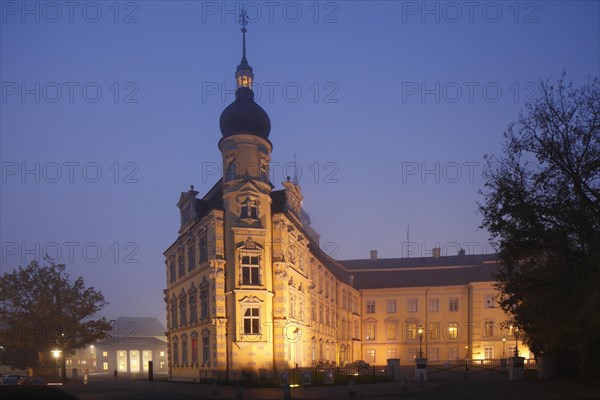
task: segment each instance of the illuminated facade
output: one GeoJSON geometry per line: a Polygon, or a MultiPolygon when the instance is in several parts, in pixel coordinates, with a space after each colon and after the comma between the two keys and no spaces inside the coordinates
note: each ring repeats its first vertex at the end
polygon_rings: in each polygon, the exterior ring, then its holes
{"type": "MultiPolygon", "coordinates": [[[[339,365],[362,358],[384,365],[387,356],[411,357],[415,339],[403,340],[405,321],[433,322],[432,314],[422,314],[421,308],[408,316],[401,311],[405,300],[414,297],[422,301],[422,289],[411,290],[403,285],[393,288],[366,287],[358,282],[364,274],[356,261],[337,262],[324,255],[319,248],[319,235],[310,227],[310,219],[301,206],[303,198],[299,185],[291,178],[282,183],[283,189],[276,191],[270,181],[269,166],[272,147],[269,137],[271,127],[268,115],[254,100],[252,89],[254,74],[246,59],[245,32],[243,27],[243,56],[235,75],[237,85],[236,98],[223,112],[220,118],[221,139],[217,145],[222,154],[223,176],[201,199],[193,187],[181,194],[178,204],[181,220],[178,238],[165,252],[167,287],[165,291],[169,352],[169,372],[172,379],[189,380],[200,378],[208,372],[217,371],[231,378],[242,371],[255,377],[296,366],[310,366],[318,362],[339,365]],[[388,324],[397,323],[395,339],[384,339],[388,324]],[[394,298],[397,312],[386,314],[384,301],[394,298]],[[371,300],[376,302],[373,312],[368,308],[371,300]]],[[[441,325],[455,321],[463,329],[462,322],[485,316],[469,304],[475,297],[469,295],[479,283],[469,285],[441,287],[430,290],[442,301],[450,294],[459,298],[459,313],[435,320],[441,325]]],[[[449,353],[451,348],[459,348],[460,342],[439,350],[438,357],[464,357],[463,352],[449,353]]],[[[482,342],[473,331],[466,345],[482,342]]],[[[433,339],[426,343],[430,352],[434,350],[433,339]]],[[[386,281],[386,271],[374,274],[386,281]]],[[[482,293],[492,293],[488,281],[482,293]]]]}

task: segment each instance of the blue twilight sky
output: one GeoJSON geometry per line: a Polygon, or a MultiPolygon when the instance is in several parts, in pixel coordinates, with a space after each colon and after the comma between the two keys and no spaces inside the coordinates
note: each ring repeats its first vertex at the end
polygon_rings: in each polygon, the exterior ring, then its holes
{"type": "Polygon", "coordinates": [[[370,249],[379,249],[379,257],[426,256],[437,243],[450,256],[461,246],[471,253],[489,252],[487,232],[478,229],[477,191],[482,188],[483,154],[500,152],[503,131],[522,111],[526,100],[535,94],[540,79],[556,80],[564,69],[577,86],[598,75],[600,67],[600,9],[598,1],[470,2],[353,1],[321,2],[80,1],[70,2],[0,1],[1,211],[2,273],[46,254],[68,264],[69,271],[102,291],[110,303],[103,314],[164,317],[165,270],[162,253],[176,238],[180,218],[176,206],[180,193],[193,184],[203,195],[218,179],[220,156],[218,149],[220,113],[233,98],[235,68],[241,57],[241,36],[236,16],[244,3],[248,10],[248,59],[256,74],[257,100],[272,118],[272,181],[278,190],[286,175],[294,175],[294,156],[306,207],[327,251],[338,259],[368,258],[370,249]]]}

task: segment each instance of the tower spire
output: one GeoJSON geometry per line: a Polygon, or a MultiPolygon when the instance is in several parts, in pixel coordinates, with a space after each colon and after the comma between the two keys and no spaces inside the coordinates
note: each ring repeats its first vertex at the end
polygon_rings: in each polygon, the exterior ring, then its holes
{"type": "Polygon", "coordinates": [[[253,72],[252,67],[248,64],[246,56],[246,34],[247,30],[246,27],[248,23],[247,12],[245,9],[242,9],[239,18],[238,23],[242,26],[241,30],[243,37],[243,53],[241,61],[237,68],[235,76],[236,78],[237,88],[245,87],[251,89],[252,89],[252,83],[254,76],[253,72]]]}

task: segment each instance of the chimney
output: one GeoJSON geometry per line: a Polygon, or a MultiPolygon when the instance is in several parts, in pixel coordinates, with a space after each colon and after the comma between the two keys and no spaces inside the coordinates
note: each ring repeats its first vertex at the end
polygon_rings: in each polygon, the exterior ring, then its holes
{"type": "Polygon", "coordinates": [[[466,254],[465,250],[464,249],[460,249],[458,253],[459,256],[465,256],[466,254]]]}
{"type": "Polygon", "coordinates": [[[377,255],[378,251],[376,250],[370,250],[370,260],[373,261],[377,260],[378,258],[378,253],[377,255]]]}
{"type": "Polygon", "coordinates": [[[433,257],[435,259],[439,259],[441,255],[441,248],[437,247],[436,247],[432,249],[433,257]]]}

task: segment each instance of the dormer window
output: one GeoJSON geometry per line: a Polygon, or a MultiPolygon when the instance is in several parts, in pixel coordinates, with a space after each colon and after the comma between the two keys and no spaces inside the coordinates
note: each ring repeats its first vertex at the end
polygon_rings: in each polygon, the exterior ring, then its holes
{"type": "Polygon", "coordinates": [[[181,214],[182,226],[183,226],[190,222],[191,218],[191,211],[189,206],[186,206],[182,209],[181,214]]]}

